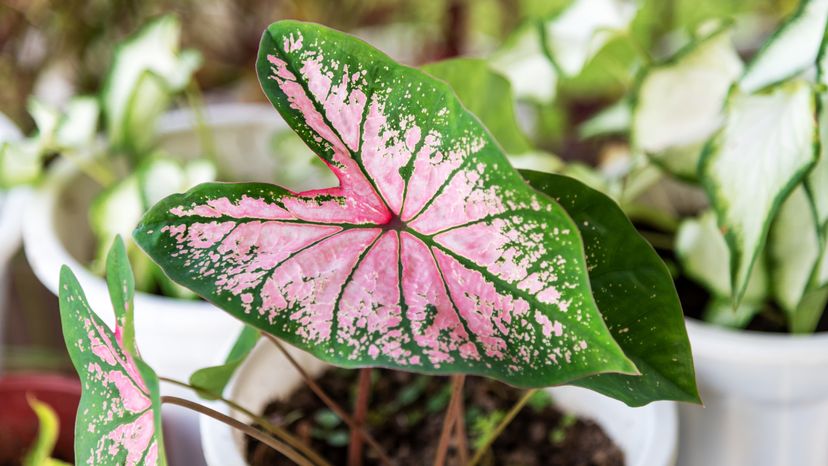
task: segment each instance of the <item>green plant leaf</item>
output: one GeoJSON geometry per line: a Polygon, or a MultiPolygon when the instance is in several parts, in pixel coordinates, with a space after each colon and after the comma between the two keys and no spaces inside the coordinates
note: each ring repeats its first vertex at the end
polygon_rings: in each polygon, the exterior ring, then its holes
{"type": "MultiPolygon", "coordinates": [[[[818,114],[818,120],[820,147],[819,159],[805,181],[805,185],[816,212],[820,233],[824,236],[828,235],[828,142],[828,93],[823,91],[818,94],[819,103],[818,114]]],[[[817,81],[819,85],[828,86],[828,41],[825,41],[819,53],[817,64],[817,81]]]]}
{"type": "MultiPolygon", "coordinates": [[[[676,236],[675,251],[684,272],[688,277],[704,286],[721,302],[730,301],[732,310],[729,251],[726,241],[717,225],[714,211],[706,211],[697,217],[684,219],[680,225],[676,236]]],[[[752,304],[751,308],[755,308],[767,298],[769,286],[764,257],[759,256],[745,293],[744,300],[752,304]]]]}
{"type": "Polygon", "coordinates": [[[747,93],[752,93],[796,75],[814,66],[824,39],[828,17],[828,3],[823,0],[801,0],[798,8],[773,34],[765,43],[762,48],[748,65],[740,82],[741,89],[747,93]]]}
{"type": "Polygon", "coordinates": [[[814,210],[804,188],[798,186],[783,203],[769,233],[768,246],[769,266],[772,282],[772,287],[776,300],[790,318],[795,314],[804,295],[809,288],[820,257],[821,247],[814,210]]]}
{"type": "Polygon", "coordinates": [[[518,126],[514,108],[514,101],[510,84],[508,80],[491,69],[485,60],[470,58],[457,58],[429,64],[421,68],[429,74],[448,83],[466,108],[479,118],[505,151],[510,154],[521,154],[533,150],[526,137],[518,126]]]}
{"type": "Polygon", "coordinates": [[[626,33],[638,9],[638,2],[634,0],[575,0],[571,5],[551,19],[544,22],[542,27],[544,44],[549,55],[560,72],[568,77],[578,75],[590,59],[602,49],[614,36],[626,33]]]}
{"type": "Polygon", "coordinates": [[[518,27],[506,40],[502,47],[495,52],[490,59],[490,64],[493,69],[504,75],[511,84],[516,98],[535,101],[544,104],[549,104],[554,100],[556,93],[557,71],[545,53],[542,43],[540,23],[529,21],[518,27]]]}
{"type": "Polygon", "coordinates": [[[89,306],[82,288],[69,268],[65,266],[61,269],[59,301],[64,338],[70,357],[81,380],[83,390],[76,421],[75,438],[76,464],[93,465],[125,464],[130,465],[166,465],[161,427],[160,397],[157,377],[151,368],[141,360],[135,347],[127,340],[135,333],[129,292],[128,263],[122,243],[117,242],[111,253],[109,264],[116,278],[110,279],[116,324],[114,333],[89,306]]]}
{"type": "Polygon", "coordinates": [[[714,325],[739,329],[746,327],[751,321],[762,309],[762,303],[752,302],[744,300],[734,309],[731,299],[728,297],[714,297],[708,304],[703,313],[703,320],[714,325]]]}
{"type": "Polygon", "coordinates": [[[155,119],[166,106],[172,94],[184,89],[201,60],[195,51],[179,51],[180,22],[174,15],[166,15],[149,23],[116,47],[115,56],[105,81],[101,97],[110,143],[115,147],[135,155],[142,155],[153,142],[155,119]]]}
{"type": "Polygon", "coordinates": [[[23,466],[62,466],[68,464],[50,457],[53,451],[59,435],[59,421],[56,413],[48,404],[41,402],[32,396],[28,396],[28,403],[37,416],[39,423],[38,433],[34,443],[30,448],[23,461],[23,466]]]}
{"type": "Polygon", "coordinates": [[[718,217],[718,223],[724,232],[730,250],[732,290],[734,304],[738,304],[746,289],[754,263],[765,244],[770,223],[776,215],[781,203],[815,164],[818,134],[815,122],[815,97],[810,84],[800,80],[794,80],[759,94],[747,95],[736,92],[730,98],[727,120],[723,128],[708,144],[700,162],[700,177],[718,217]]]}
{"type": "Polygon", "coordinates": [[[724,103],[731,85],[737,80],[742,70],[742,63],[731,42],[729,25],[718,28],[682,49],[667,61],[649,68],[638,85],[633,116],[632,134],[633,144],[639,149],[653,158],[654,162],[680,177],[691,178],[696,176],[698,162],[704,143],[721,125],[724,115],[724,103]]]}
{"type": "Polygon", "coordinates": [[[556,199],[570,214],[580,230],[584,240],[590,279],[597,304],[610,330],[625,352],[635,363],[642,375],[600,374],[577,381],[573,384],[589,388],[620,400],[632,406],[640,406],[653,401],[666,399],[699,403],[700,399],[695,381],[693,362],[680,303],[669,271],[652,247],[637,231],[615,202],[603,194],[590,188],[578,181],[564,176],[523,171],[524,176],[534,188],[556,199]]]}
{"type": "Polygon", "coordinates": [[[169,196],[149,211],[133,236],[171,278],[244,321],[334,364],[346,367],[383,366],[430,373],[470,373],[488,376],[519,386],[546,386],[601,372],[637,372],[608,331],[592,299],[579,231],[561,206],[528,186],[476,118],[465,110],[448,85],[416,69],[401,66],[367,44],[347,35],[317,25],[286,21],[273,23],[263,36],[257,65],[262,88],[288,123],[339,177],[339,187],[297,193],[269,184],[204,184],[182,195],[169,196]]]}
{"type": "Polygon", "coordinates": [[[255,346],[259,338],[259,331],[253,327],[245,325],[234,344],[225,360],[224,364],[205,368],[198,370],[191,375],[190,380],[191,385],[200,389],[199,395],[208,399],[214,399],[222,394],[226,386],[238,367],[246,358],[255,346]]]}

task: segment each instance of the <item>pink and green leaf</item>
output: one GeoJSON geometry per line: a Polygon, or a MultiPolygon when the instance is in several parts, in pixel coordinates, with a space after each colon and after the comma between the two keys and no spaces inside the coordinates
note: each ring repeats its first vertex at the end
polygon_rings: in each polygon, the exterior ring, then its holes
{"type": "Polygon", "coordinates": [[[416,69],[401,66],[362,41],[320,26],[284,20],[270,26],[263,36],[257,67],[262,87],[283,118],[327,164],[339,180],[339,187],[297,193],[269,184],[203,184],[186,193],[166,198],[148,212],[134,234],[137,241],[169,276],[250,325],[277,336],[329,362],[347,367],[382,366],[431,373],[471,373],[489,376],[519,386],[547,386],[603,372],[637,373],[636,369],[612,337],[592,297],[580,233],[564,209],[549,197],[532,189],[511,166],[488,132],[445,84],[416,69]]]}
{"type": "Polygon", "coordinates": [[[131,275],[122,242],[118,237],[108,259],[108,277],[116,318],[114,333],[89,306],[84,293],[74,274],[65,266],[61,269],[60,290],[60,307],[64,336],[69,354],[82,382],[83,390],[75,428],[75,444],[76,464],[91,465],[106,465],[117,464],[131,466],[166,465],[161,429],[160,401],[157,375],[140,358],[134,345],[130,280],[131,275]]]}

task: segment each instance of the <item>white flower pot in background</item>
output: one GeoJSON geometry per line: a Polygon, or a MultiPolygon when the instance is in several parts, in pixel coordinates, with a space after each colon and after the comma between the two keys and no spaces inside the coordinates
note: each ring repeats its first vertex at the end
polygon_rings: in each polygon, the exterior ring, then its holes
{"type": "MultiPolygon", "coordinates": [[[[624,452],[627,466],[669,466],[675,464],[677,445],[677,416],[675,404],[667,402],[657,402],[641,408],[630,408],[622,403],[585,389],[574,387],[559,387],[550,390],[556,402],[562,409],[582,417],[595,419],[624,452]]],[[[269,402],[277,398],[286,396],[302,383],[300,376],[281,353],[272,343],[262,340],[237,372],[225,392],[225,396],[255,413],[261,413],[269,402]]],[[[245,466],[244,447],[246,440],[241,433],[211,418],[201,417],[201,432],[205,458],[209,466],[245,466]]],[[[313,375],[317,375],[323,371],[326,365],[306,353],[291,347],[292,355],[313,375]]],[[[242,415],[216,403],[215,408],[244,422],[250,421],[242,415]]]]}
{"type": "MultiPolygon", "coordinates": [[[[65,264],[75,272],[93,309],[110,325],[115,324],[105,280],[86,269],[95,247],[88,219],[89,204],[100,189],[95,183],[81,175],[78,169],[65,159],[50,173],[50,180],[36,193],[27,211],[24,228],[25,251],[31,267],[41,282],[53,293],[58,293],[60,267],[65,264]]],[[[137,340],[143,357],[160,375],[186,381],[194,370],[220,362],[242,327],[240,322],[205,301],[176,299],[138,292],[135,298],[135,323],[137,340]]],[[[234,180],[274,182],[290,166],[293,182],[290,188],[301,189],[326,186],[325,172],[315,173],[316,167],[305,168],[292,157],[281,158],[271,150],[274,135],[287,130],[287,125],[270,105],[229,104],[209,106],[204,110],[206,126],[214,145],[220,173],[226,173],[234,180]]],[[[202,142],[193,112],[184,108],[167,114],[159,122],[160,148],[172,155],[187,159],[202,155],[202,142]]],[[[168,437],[174,437],[175,448],[170,448],[171,463],[175,465],[197,466],[191,456],[200,457],[197,430],[197,416],[173,407],[164,411],[176,414],[166,424],[179,427],[167,429],[168,437]],[[177,452],[183,455],[178,462],[174,457],[177,452]]],[[[195,398],[188,390],[162,383],[162,393],[195,398]]]]}
{"type": "MultiPolygon", "coordinates": [[[[9,300],[10,283],[10,262],[21,245],[22,215],[30,193],[27,188],[18,188],[8,191],[0,192],[0,360],[2,360],[3,342],[3,335],[5,335],[6,320],[9,313],[7,308],[9,300]]],[[[23,136],[18,127],[4,115],[0,112],[0,146],[5,141],[19,140],[23,136]]]]}
{"type": "Polygon", "coordinates": [[[828,335],[822,334],[804,336],[731,330],[717,327],[692,319],[687,319],[687,327],[693,351],[697,378],[705,408],[682,404],[681,410],[679,466],[828,466],[828,335]]]}

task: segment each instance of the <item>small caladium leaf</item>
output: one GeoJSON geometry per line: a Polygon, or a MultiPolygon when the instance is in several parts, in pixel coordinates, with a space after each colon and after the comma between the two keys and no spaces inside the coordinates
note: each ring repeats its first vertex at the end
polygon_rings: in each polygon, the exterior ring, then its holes
{"type": "Polygon", "coordinates": [[[76,423],[75,436],[76,464],[93,465],[121,464],[130,466],[166,464],[161,428],[160,401],[158,380],[153,370],[140,359],[134,344],[133,317],[128,263],[122,243],[117,241],[109,261],[111,268],[108,281],[116,317],[115,331],[110,330],[90,307],[78,281],[69,268],[64,266],[61,271],[59,300],[64,337],[70,357],[81,379],[83,390],[76,423]]]}
{"type": "Polygon", "coordinates": [[[75,159],[87,158],[96,149],[94,140],[97,132],[99,112],[99,107],[96,99],[88,96],[79,96],[70,100],[62,111],[55,107],[43,103],[35,99],[30,100],[28,109],[37,127],[36,135],[23,139],[19,138],[9,141],[0,141],[0,186],[10,187],[37,182],[43,176],[46,157],[54,153],[70,154],[75,159]]]}
{"type": "Polygon", "coordinates": [[[429,74],[448,83],[466,108],[479,118],[506,152],[513,155],[520,154],[531,151],[532,147],[518,125],[514,107],[514,102],[510,82],[500,74],[492,70],[486,60],[470,58],[457,58],[429,64],[421,68],[429,74]]]}
{"type": "Polygon", "coordinates": [[[205,368],[198,370],[191,375],[190,380],[190,384],[198,389],[201,397],[208,399],[214,399],[222,394],[226,386],[236,370],[246,358],[255,346],[259,338],[260,334],[258,330],[245,324],[237,339],[226,358],[224,364],[205,368]]]}
{"type": "Polygon", "coordinates": [[[29,405],[36,415],[38,419],[38,432],[34,442],[23,460],[23,466],[67,466],[65,462],[52,458],[51,455],[57,442],[59,433],[59,422],[57,414],[49,405],[38,400],[32,396],[28,396],[28,401],[29,405]]]}
{"type": "Polygon", "coordinates": [[[783,203],[769,233],[768,246],[769,267],[771,275],[773,292],[777,302],[790,317],[795,313],[804,295],[812,283],[812,277],[820,256],[821,244],[813,208],[804,188],[798,186],[783,203]]]}
{"type": "Polygon", "coordinates": [[[340,186],[297,194],[270,184],[204,184],[182,195],[172,195],[151,209],[135,232],[135,239],[173,279],[251,325],[275,335],[327,361],[347,367],[385,366],[432,373],[464,372],[485,375],[519,386],[545,386],[600,372],[636,372],[608,331],[591,295],[580,236],[574,223],[557,203],[527,186],[477,119],[467,112],[447,85],[418,70],[398,65],[380,52],[353,37],[316,25],[287,21],[272,24],[262,38],[258,66],[261,85],[282,116],[339,178],[340,186]]]}
{"type": "Polygon", "coordinates": [[[734,304],[738,304],[745,291],[754,263],[765,243],[769,226],[782,202],[815,163],[818,136],[815,119],[816,101],[810,84],[799,79],[772,88],[765,92],[749,95],[736,92],[730,98],[727,120],[723,128],[708,144],[700,162],[700,176],[717,215],[720,226],[724,232],[730,251],[732,284],[734,304]]]}
{"type": "Polygon", "coordinates": [[[724,117],[724,103],[731,85],[737,80],[742,70],[742,63],[731,41],[730,26],[721,26],[685,47],[664,63],[650,67],[638,85],[633,116],[632,137],[634,145],[652,158],[654,162],[680,177],[692,178],[696,177],[698,161],[705,142],[720,127],[724,117]]]}
{"type": "Polygon", "coordinates": [[[741,89],[748,94],[796,75],[813,67],[823,43],[828,19],[828,0],[802,0],[798,8],[766,42],[756,56],[749,64],[740,82],[741,89]]]}
{"type": "Polygon", "coordinates": [[[828,303],[828,286],[821,287],[813,287],[804,294],[796,309],[789,317],[789,328],[792,333],[805,334],[812,334],[816,329],[828,303]]]}
{"type": "Polygon", "coordinates": [[[553,18],[545,22],[542,28],[544,43],[551,58],[563,75],[572,76],[579,74],[586,64],[613,36],[625,33],[629,27],[638,10],[638,2],[634,0],[575,0],[571,5],[553,18]]]}
{"type": "Polygon", "coordinates": [[[681,307],[671,276],[666,266],[652,247],[637,231],[618,206],[608,197],[571,178],[559,175],[522,171],[523,176],[536,189],[558,200],[575,221],[583,236],[592,287],[599,308],[613,336],[640,370],[641,375],[601,374],[579,380],[573,384],[589,388],[620,400],[632,406],[639,406],[658,400],[666,399],[699,403],[700,399],[696,385],[693,362],[681,307]]]}
{"type": "Polygon", "coordinates": [[[730,297],[716,297],[714,296],[707,305],[703,312],[702,317],[704,321],[717,326],[739,329],[744,329],[762,309],[763,303],[744,300],[734,308],[730,297]]]}
{"type": "MultiPolygon", "coordinates": [[[[730,302],[732,310],[729,251],[726,240],[718,227],[714,211],[708,211],[695,218],[684,219],[680,225],[676,236],[675,251],[683,272],[689,278],[704,286],[719,302],[730,302]]],[[[762,303],[769,294],[768,274],[763,255],[759,255],[744,296],[743,301],[753,304],[762,303]]]]}
{"type": "Polygon", "coordinates": [[[535,101],[542,104],[549,104],[555,99],[558,72],[546,54],[542,43],[541,24],[533,22],[527,22],[515,30],[507,39],[501,48],[494,53],[489,60],[493,69],[504,75],[511,84],[516,98],[535,101]]]}
{"type": "Polygon", "coordinates": [[[147,150],[152,141],[155,119],[166,106],[172,94],[183,89],[200,63],[200,55],[192,50],[179,51],[180,22],[175,16],[167,15],[150,22],[118,46],[102,91],[102,102],[108,134],[112,145],[133,154],[140,154],[147,150]]]}
{"type": "MultiPolygon", "coordinates": [[[[821,235],[828,236],[828,143],[821,143],[818,161],[806,179],[805,184],[807,191],[815,209],[821,235]]],[[[828,141],[828,92],[819,92],[818,97],[820,103],[818,113],[819,141],[828,141]]],[[[819,85],[828,86],[828,46],[822,46],[817,62],[817,81],[819,85]]]]}

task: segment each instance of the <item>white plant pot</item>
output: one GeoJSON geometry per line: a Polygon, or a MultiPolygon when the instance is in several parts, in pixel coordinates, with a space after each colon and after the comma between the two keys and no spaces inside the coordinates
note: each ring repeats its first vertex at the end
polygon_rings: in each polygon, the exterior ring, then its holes
{"type": "MultiPolygon", "coordinates": [[[[89,271],[85,265],[92,256],[94,243],[88,221],[88,206],[99,189],[94,183],[81,176],[77,168],[65,159],[50,173],[50,179],[35,195],[26,215],[24,230],[24,245],[27,258],[38,279],[54,294],[58,294],[59,272],[62,265],[68,265],[75,273],[86,294],[91,306],[108,324],[113,325],[114,320],[105,280],[89,271]]],[[[143,358],[161,375],[186,380],[194,370],[219,363],[243,326],[240,322],[205,301],[182,300],[138,292],[135,298],[135,320],[136,334],[143,358]]],[[[220,170],[239,180],[272,181],[279,174],[280,160],[271,150],[271,139],[275,133],[287,130],[287,125],[270,105],[225,104],[209,106],[204,110],[205,122],[215,144],[220,170]]],[[[168,113],[159,121],[160,147],[169,153],[184,159],[200,157],[202,150],[193,112],[185,109],[168,113]]],[[[185,436],[195,437],[183,441],[197,444],[197,417],[183,415],[172,423],[184,423],[190,426],[178,429],[185,436]]],[[[189,391],[162,383],[162,393],[195,398],[189,391]]],[[[318,179],[288,186],[295,189],[323,186],[318,179]]],[[[171,460],[173,464],[194,466],[193,460],[185,456],[179,461],[171,460]]],[[[193,455],[191,449],[176,444],[184,455],[193,455]]]]}
{"type": "MultiPolygon", "coordinates": [[[[30,196],[30,191],[26,188],[18,188],[0,193],[0,360],[2,360],[3,343],[2,338],[5,333],[5,325],[9,312],[8,307],[10,286],[10,263],[21,244],[23,211],[30,196]]],[[[6,141],[20,140],[23,136],[18,127],[4,115],[0,112],[0,145],[6,141]]]]}
{"type": "MultiPolygon", "coordinates": [[[[624,452],[627,466],[667,466],[675,464],[677,445],[677,415],[675,405],[669,402],[657,402],[641,408],[631,408],[617,401],[585,389],[574,387],[557,387],[550,390],[557,404],[565,410],[581,417],[595,419],[624,452]]],[[[288,395],[302,383],[300,376],[274,345],[264,339],[256,347],[232,379],[224,395],[253,412],[261,413],[270,401],[288,395]]],[[[207,417],[201,417],[201,434],[205,458],[209,466],[245,466],[244,447],[246,441],[241,434],[226,425],[207,417]]],[[[289,349],[303,366],[313,375],[321,373],[327,365],[307,354],[294,348],[289,349]]],[[[243,415],[217,403],[215,408],[244,422],[249,422],[243,415]]]]}
{"type": "Polygon", "coordinates": [[[713,326],[693,319],[687,319],[687,327],[693,351],[697,378],[705,408],[681,405],[681,441],[679,466],[824,466],[828,463],[828,335],[823,334],[804,336],[730,330],[713,326]]]}

